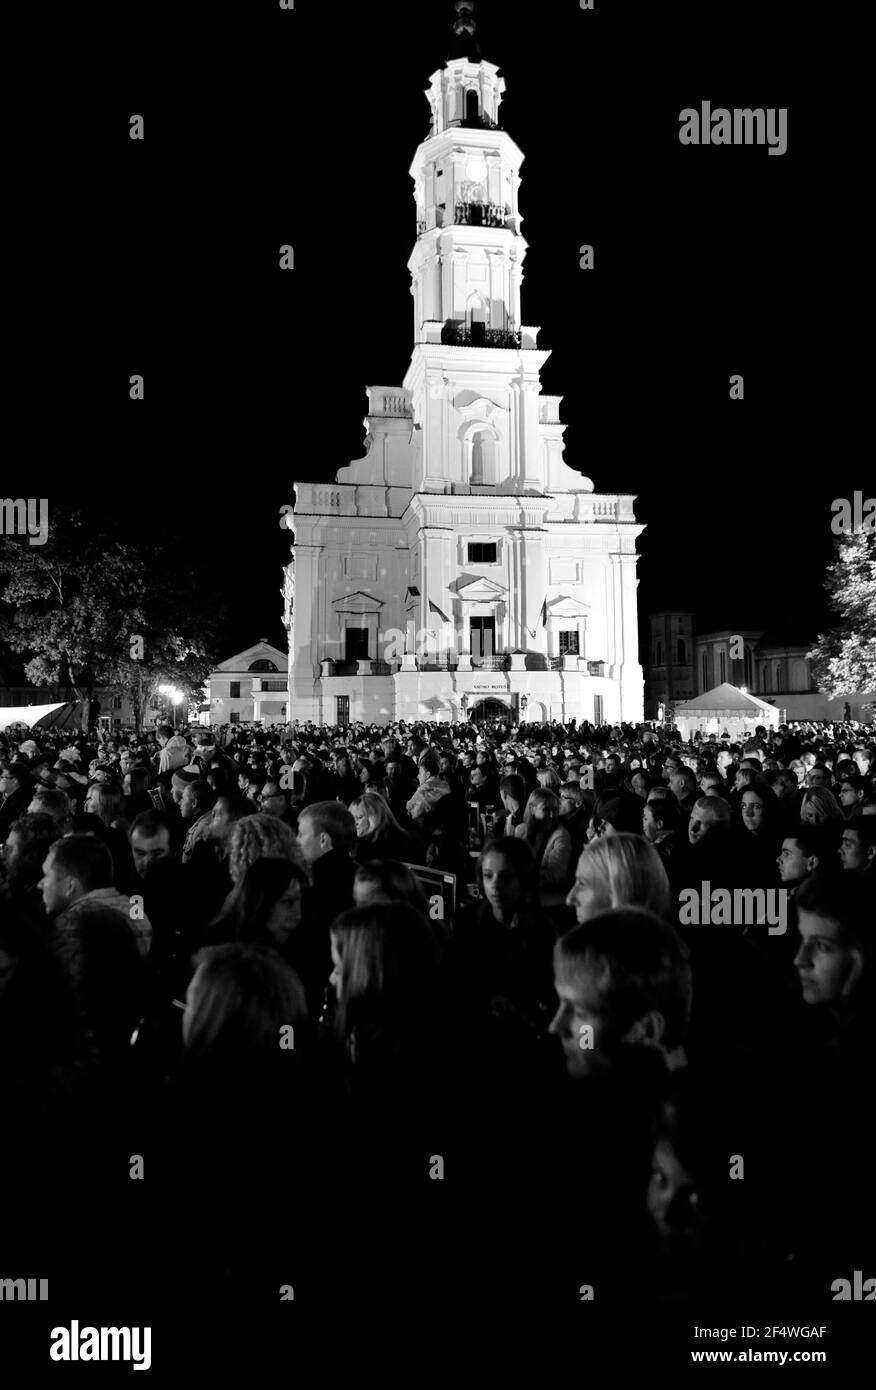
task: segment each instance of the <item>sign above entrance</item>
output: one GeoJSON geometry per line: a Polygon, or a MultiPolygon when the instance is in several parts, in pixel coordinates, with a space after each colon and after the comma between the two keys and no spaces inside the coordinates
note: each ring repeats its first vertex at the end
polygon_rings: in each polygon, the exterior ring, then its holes
{"type": "Polygon", "coordinates": [[[485,677],[475,678],[472,683],[472,691],[507,692],[508,687],[504,678],[499,675],[491,677],[485,677]]]}

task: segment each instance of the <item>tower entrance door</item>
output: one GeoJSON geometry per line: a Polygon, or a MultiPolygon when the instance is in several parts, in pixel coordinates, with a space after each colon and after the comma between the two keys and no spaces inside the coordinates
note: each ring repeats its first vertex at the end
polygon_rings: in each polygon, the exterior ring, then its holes
{"type": "Polygon", "coordinates": [[[487,723],[495,719],[510,719],[511,711],[507,704],[498,699],[486,698],[478,703],[470,712],[469,717],[470,722],[481,724],[487,723]]]}

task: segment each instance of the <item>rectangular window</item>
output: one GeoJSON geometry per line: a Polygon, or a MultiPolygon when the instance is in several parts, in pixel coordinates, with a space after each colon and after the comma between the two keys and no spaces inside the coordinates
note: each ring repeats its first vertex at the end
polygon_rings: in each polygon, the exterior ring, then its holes
{"type": "Polygon", "coordinates": [[[559,652],[561,656],[566,655],[579,655],[579,635],[577,630],[561,630],[559,633],[559,652]]]}
{"type": "Polygon", "coordinates": [[[271,692],[285,692],[287,688],[287,682],[284,680],[268,679],[262,679],[262,691],[266,693],[271,692]]]}
{"type": "Polygon", "coordinates": [[[481,659],[492,657],[495,652],[495,620],[491,617],[473,617],[470,621],[470,633],[471,653],[472,657],[481,659]]]}
{"type": "Polygon", "coordinates": [[[368,628],[346,626],[345,631],[345,661],[350,662],[368,659],[368,628]]]}
{"type": "Polygon", "coordinates": [[[230,681],[229,698],[234,699],[240,699],[240,681],[230,681]]]}
{"type": "Polygon", "coordinates": [[[112,708],[115,710],[120,710],[122,707],[122,698],[119,696],[114,696],[112,704],[112,708]]]}
{"type": "Polygon", "coordinates": [[[238,712],[234,711],[229,713],[229,721],[232,725],[240,722],[240,716],[238,712]]]}
{"type": "Polygon", "coordinates": [[[594,721],[597,726],[603,724],[603,697],[600,695],[595,695],[594,700],[594,721]]]}
{"type": "Polygon", "coordinates": [[[337,705],[336,720],[337,725],[345,727],[349,724],[350,711],[349,710],[349,696],[346,695],[336,696],[337,705]]]}
{"type": "Polygon", "coordinates": [[[492,564],[497,562],[497,543],[468,543],[468,563],[492,564]]]}

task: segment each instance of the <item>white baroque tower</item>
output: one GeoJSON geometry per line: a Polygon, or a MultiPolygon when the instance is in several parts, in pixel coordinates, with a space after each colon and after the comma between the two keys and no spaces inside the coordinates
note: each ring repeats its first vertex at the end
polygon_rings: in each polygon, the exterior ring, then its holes
{"type": "Polygon", "coordinates": [[[522,324],[521,290],[526,249],[519,206],[521,151],[498,121],[505,84],[494,65],[481,59],[468,0],[458,0],[454,55],[430,80],[431,131],[412,161],[417,235],[409,263],[414,310],[414,349],[402,386],[370,386],[365,456],[338,471],[334,484],[294,482],[293,553],[284,578],[285,620],[289,635],[289,719],[322,723],[461,718],[511,711],[524,720],[637,721],[643,719],[643,679],[638,657],[635,541],[644,528],[636,523],[631,495],[595,494],[592,482],[564,464],[560,398],[541,395],[540,372],[550,353],[537,347],[538,328],[522,324]]]}

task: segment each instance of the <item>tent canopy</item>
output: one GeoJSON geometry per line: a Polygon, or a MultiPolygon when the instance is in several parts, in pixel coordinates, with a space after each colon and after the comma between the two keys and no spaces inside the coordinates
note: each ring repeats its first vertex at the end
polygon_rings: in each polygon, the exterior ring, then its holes
{"type": "Polygon", "coordinates": [[[774,706],[725,682],[711,690],[689,700],[676,704],[673,711],[677,714],[704,715],[753,716],[760,712],[772,715],[776,714],[774,706]]]}
{"type": "Polygon", "coordinates": [[[0,732],[15,724],[23,724],[30,728],[35,727],[38,723],[58,710],[64,708],[63,703],[22,706],[12,706],[0,707],[0,732]]]}

